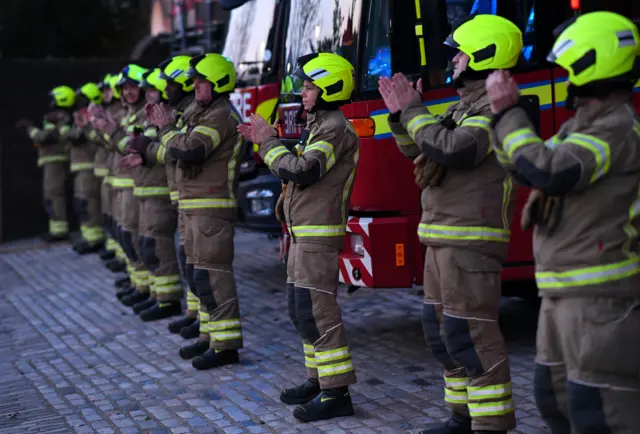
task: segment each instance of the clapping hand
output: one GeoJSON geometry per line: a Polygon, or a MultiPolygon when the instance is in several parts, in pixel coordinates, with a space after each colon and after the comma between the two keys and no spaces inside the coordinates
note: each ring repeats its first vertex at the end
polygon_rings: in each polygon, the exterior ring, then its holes
{"type": "Polygon", "coordinates": [[[488,97],[490,101],[492,113],[496,114],[517,104],[520,96],[519,89],[516,83],[508,72],[504,70],[498,70],[491,73],[487,79],[485,84],[488,97]]]}

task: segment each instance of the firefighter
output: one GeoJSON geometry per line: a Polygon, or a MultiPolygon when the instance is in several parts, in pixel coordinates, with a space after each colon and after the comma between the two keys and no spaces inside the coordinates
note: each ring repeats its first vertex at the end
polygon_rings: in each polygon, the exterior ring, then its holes
{"type": "Polygon", "coordinates": [[[503,166],[519,181],[539,191],[525,212],[535,225],[533,246],[536,260],[536,281],[542,297],[537,336],[537,351],[534,383],[536,402],[544,420],[554,434],[585,433],[613,433],[628,434],[640,432],[640,350],[637,343],[640,339],[640,257],[638,253],[638,214],[640,210],[640,125],[632,100],[633,86],[640,76],[640,36],[635,23],[616,13],[599,11],[578,16],[559,26],[553,33],[557,38],[547,59],[568,71],[567,107],[576,112],[546,144],[538,137],[524,110],[518,104],[518,87],[508,74],[495,72],[486,82],[494,118],[493,122],[497,138],[495,149],[503,166]],[[554,218],[545,209],[555,206],[554,218]]]}
{"type": "Polygon", "coordinates": [[[96,110],[94,124],[100,130],[107,134],[114,151],[113,165],[114,169],[111,184],[115,192],[113,205],[115,209],[114,217],[117,222],[117,232],[120,244],[126,253],[133,292],[121,298],[123,305],[133,306],[135,313],[140,313],[143,306],[137,306],[140,301],[147,299],[150,292],[149,272],[144,266],[138,247],[139,215],[139,206],[138,201],[133,192],[135,184],[133,177],[137,176],[136,169],[117,166],[123,156],[126,148],[133,138],[133,134],[136,128],[144,128],[143,122],[146,116],[144,109],[144,92],[139,86],[146,69],[135,64],[130,64],[123,69],[116,86],[127,106],[127,112],[119,124],[103,110],[96,110]]]}
{"type": "Polygon", "coordinates": [[[293,413],[297,419],[307,422],[354,414],[348,386],[357,381],[336,296],[339,280],[338,255],[343,246],[350,199],[359,153],[359,141],[353,128],[338,107],[349,101],[354,87],[353,66],[344,58],[332,53],[317,53],[300,57],[294,76],[303,81],[302,102],[307,114],[307,124],[310,134],[299,155],[290,151],[278,140],[277,131],[263,119],[252,114],[251,124],[238,127],[244,136],[253,143],[259,144],[259,153],[272,172],[287,183],[284,213],[292,241],[287,264],[287,294],[289,315],[303,342],[308,378],[302,385],[282,391],[280,399],[287,404],[298,404],[293,413]]]}
{"type": "MultiPolygon", "coordinates": [[[[139,167],[134,194],[140,200],[140,227],[139,246],[142,258],[147,268],[151,273],[151,296],[147,304],[147,308],[140,313],[141,319],[145,321],[156,320],[179,314],[181,310],[181,299],[183,291],[176,254],[174,239],[177,223],[177,212],[170,199],[165,166],[156,164],[154,159],[145,159],[146,150],[157,138],[157,128],[147,120],[144,132],[136,135],[128,147],[131,154],[120,161],[121,166],[139,167]]],[[[160,77],[161,69],[156,68],[144,74],[141,87],[145,89],[145,95],[147,102],[147,109],[152,106],[167,101],[167,82],[160,77]]]]}
{"type": "Polygon", "coordinates": [[[43,185],[44,207],[49,219],[49,232],[42,237],[44,241],[55,242],[68,239],[69,229],[67,215],[66,184],[68,176],[68,165],[69,157],[66,143],[61,139],[61,135],[67,132],[70,127],[71,119],[71,110],[75,103],[75,92],[70,86],[60,86],[55,88],[50,92],[51,100],[51,111],[45,115],[42,128],[37,128],[28,120],[20,120],[17,126],[26,128],[28,133],[34,144],[38,149],[38,166],[43,168],[43,185]]]}
{"type": "Polygon", "coordinates": [[[229,93],[234,91],[236,76],[234,66],[228,59],[218,54],[207,54],[191,59],[187,77],[195,80],[195,97],[197,104],[191,105],[184,115],[186,129],[182,130],[177,127],[175,118],[162,104],[154,106],[150,114],[152,122],[160,128],[159,137],[177,163],[176,178],[179,190],[179,207],[184,219],[184,243],[187,260],[186,273],[191,290],[197,293],[200,301],[202,333],[196,343],[182,348],[179,353],[184,359],[193,358],[192,365],[197,369],[207,369],[239,362],[238,351],[243,345],[239,306],[232,263],[234,255],[234,229],[237,218],[236,193],[244,142],[235,127],[241,122],[229,99],[229,93]]]}
{"type": "Polygon", "coordinates": [[[96,83],[87,83],[76,90],[76,109],[73,114],[74,122],[73,126],[62,138],[71,144],[70,155],[71,163],[70,170],[74,177],[74,209],[81,226],[81,237],[73,246],[74,251],[80,254],[95,253],[102,249],[104,245],[104,231],[102,225],[102,217],[100,201],[100,185],[99,178],[94,175],[94,160],[97,146],[95,142],[97,136],[94,130],[89,128],[89,120],[87,108],[90,103],[101,104],[103,100],[103,94],[96,83]]]}
{"type": "Polygon", "coordinates": [[[460,96],[460,102],[451,105],[442,118],[433,116],[421,102],[421,81],[417,92],[403,74],[396,74],[392,80],[386,77],[380,78],[380,92],[390,112],[388,122],[400,150],[416,163],[416,182],[422,190],[422,216],[418,231],[420,240],[425,246],[423,326],[425,338],[435,357],[444,368],[445,400],[453,414],[448,422],[427,427],[422,432],[427,434],[506,432],[516,427],[507,349],[498,324],[502,265],[506,259],[517,189],[491,152],[490,107],[485,88],[485,80],[492,71],[513,68],[518,61],[523,44],[521,30],[507,19],[492,15],[473,15],[457,25],[444,44],[459,50],[453,60],[455,67],[452,81],[460,96]]]}

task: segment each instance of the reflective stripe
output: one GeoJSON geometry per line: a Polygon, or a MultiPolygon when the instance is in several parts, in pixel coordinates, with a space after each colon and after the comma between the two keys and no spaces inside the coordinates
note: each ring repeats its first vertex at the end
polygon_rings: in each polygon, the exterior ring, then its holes
{"type": "Polygon", "coordinates": [[[308,226],[293,226],[292,229],[293,235],[299,237],[320,237],[343,236],[346,231],[346,225],[310,225],[308,226]]]}
{"type": "Polygon", "coordinates": [[[510,226],[509,215],[509,208],[511,195],[513,187],[513,181],[509,175],[503,181],[503,190],[502,209],[502,213],[503,229],[509,230],[510,226]]]}
{"type": "Polygon", "coordinates": [[[112,177],[111,181],[111,185],[114,187],[121,188],[134,188],[135,186],[134,181],[132,178],[128,178],[112,177]]]}
{"type": "Polygon", "coordinates": [[[38,159],[37,164],[38,166],[42,166],[46,164],[48,164],[60,162],[65,162],[70,161],[68,157],[64,155],[51,155],[49,156],[45,156],[38,159]]]}
{"type": "Polygon", "coordinates": [[[198,297],[189,290],[187,292],[187,310],[192,312],[194,311],[198,311],[199,307],[199,301],[198,297]]]}
{"type": "Polygon", "coordinates": [[[550,149],[554,149],[563,142],[562,141],[562,140],[557,137],[559,136],[555,135],[554,135],[545,142],[545,146],[550,149]]]}
{"type": "Polygon", "coordinates": [[[318,366],[318,377],[324,377],[338,375],[354,371],[354,368],[351,360],[335,364],[329,365],[318,366]]]}
{"type": "Polygon", "coordinates": [[[168,132],[162,136],[161,140],[161,144],[166,148],[168,148],[168,142],[177,136],[183,134],[183,133],[179,131],[174,130],[168,132]]]}
{"type": "Polygon", "coordinates": [[[357,148],[354,154],[354,165],[346,181],[343,189],[341,205],[341,213],[342,219],[346,227],[347,209],[347,204],[356,173],[356,171],[359,159],[359,148],[357,148]]]}
{"type": "Polygon", "coordinates": [[[519,149],[524,146],[541,142],[541,140],[533,130],[529,128],[523,128],[515,131],[511,133],[506,136],[503,142],[503,146],[505,151],[510,159],[513,159],[514,153],[519,149]]]}
{"type": "Polygon", "coordinates": [[[63,125],[63,126],[59,128],[59,133],[60,135],[64,135],[71,131],[72,128],[68,125],[63,125]]]}
{"type": "Polygon", "coordinates": [[[490,124],[491,120],[489,117],[481,116],[472,116],[465,119],[461,122],[460,126],[469,127],[474,127],[481,128],[487,131],[491,130],[490,129],[490,124]]]}
{"type": "Polygon", "coordinates": [[[411,119],[408,123],[407,129],[410,136],[416,142],[416,135],[419,130],[423,127],[438,123],[437,121],[432,115],[428,114],[422,114],[424,115],[419,115],[411,119]]]}
{"type": "Polygon", "coordinates": [[[325,172],[329,171],[335,164],[335,159],[334,148],[332,144],[328,142],[324,141],[319,141],[309,145],[304,148],[303,155],[304,155],[312,151],[318,151],[324,154],[326,158],[327,162],[326,163],[325,172]]]}
{"type": "Polygon", "coordinates": [[[49,233],[53,235],[63,235],[67,233],[69,229],[68,224],[69,223],[65,221],[51,220],[49,222],[49,233]]]}
{"type": "Polygon", "coordinates": [[[51,131],[56,129],[56,125],[53,123],[46,121],[45,121],[43,125],[45,130],[51,131]]]}
{"type": "Polygon", "coordinates": [[[289,153],[289,150],[284,146],[276,146],[268,151],[265,155],[264,161],[270,168],[276,158],[284,154],[289,153]]]}
{"type": "Polygon", "coordinates": [[[594,136],[580,133],[573,133],[566,138],[564,142],[570,142],[588,150],[593,154],[596,164],[596,168],[590,180],[591,184],[596,181],[606,174],[609,170],[611,162],[611,152],[608,143],[594,136]]]}
{"type": "Polygon", "coordinates": [[[109,172],[109,170],[108,168],[100,167],[95,167],[94,170],[94,175],[102,178],[108,176],[109,172]]]}
{"type": "Polygon", "coordinates": [[[460,391],[456,391],[446,388],[445,389],[445,401],[456,404],[468,404],[468,396],[466,390],[460,391]]]}
{"type": "Polygon", "coordinates": [[[535,274],[537,285],[540,289],[567,288],[585,286],[604,283],[626,278],[640,273],[640,257],[633,257],[624,261],[606,265],[588,267],[560,272],[546,271],[536,272],[535,274]]]}
{"type": "Polygon", "coordinates": [[[103,183],[108,185],[112,185],[114,177],[110,176],[108,176],[104,178],[103,183]]]}
{"type": "Polygon", "coordinates": [[[396,134],[392,133],[394,138],[399,146],[406,146],[415,144],[414,142],[409,135],[404,135],[396,134]]]}
{"type": "Polygon", "coordinates": [[[179,200],[179,191],[170,191],[170,199],[175,202],[179,200]]]}
{"type": "Polygon", "coordinates": [[[213,150],[220,144],[220,136],[217,130],[209,127],[203,126],[197,126],[192,130],[192,134],[197,133],[207,136],[211,139],[213,150]]]}
{"type": "Polygon", "coordinates": [[[217,330],[228,330],[242,327],[241,326],[240,319],[230,319],[226,320],[222,320],[210,322],[209,331],[217,330]]]}
{"type": "Polygon", "coordinates": [[[129,143],[129,142],[133,139],[129,136],[122,138],[118,143],[117,147],[120,152],[124,152],[124,150],[129,143]]]}
{"type": "Polygon", "coordinates": [[[496,157],[499,163],[504,166],[508,166],[512,163],[508,156],[504,150],[499,148],[500,147],[493,146],[492,148],[496,155],[496,157]]]}
{"type": "Polygon", "coordinates": [[[507,400],[499,402],[477,403],[469,403],[468,406],[471,417],[493,416],[497,416],[504,415],[510,413],[514,411],[514,407],[512,399],[507,400]]]}
{"type": "Polygon", "coordinates": [[[242,339],[242,332],[240,331],[226,331],[224,332],[210,332],[211,336],[211,338],[217,341],[238,340],[242,339]]]}
{"type": "Polygon", "coordinates": [[[41,131],[38,129],[34,127],[30,129],[29,136],[32,139],[34,139],[41,131]]]}
{"type": "MultiPolygon", "coordinates": [[[[201,334],[208,334],[209,332],[209,327],[208,323],[210,318],[209,314],[200,310],[199,313],[199,319],[200,323],[199,330],[201,334]]],[[[201,309],[204,306],[200,306],[201,309]]]]}
{"type": "Polygon", "coordinates": [[[109,134],[107,133],[103,133],[103,138],[107,143],[111,141],[111,138],[109,134]]]}
{"type": "Polygon", "coordinates": [[[92,227],[81,225],[81,233],[83,238],[90,244],[92,244],[104,240],[104,229],[100,226],[92,226],[92,227]]]}
{"type": "Polygon", "coordinates": [[[158,134],[158,133],[155,127],[150,127],[145,130],[144,135],[145,136],[153,139],[157,138],[158,134]]]}
{"type": "Polygon", "coordinates": [[[169,196],[169,187],[134,187],[134,196],[142,197],[157,196],[169,196]]]}
{"type": "Polygon", "coordinates": [[[512,382],[507,382],[509,383],[502,384],[479,387],[474,387],[468,386],[467,391],[469,400],[483,400],[501,398],[507,397],[511,395],[512,391],[512,382]]]}
{"type": "Polygon", "coordinates": [[[161,144],[158,148],[156,152],[156,160],[162,164],[166,164],[167,147],[165,145],[161,144]]]}
{"type": "Polygon", "coordinates": [[[239,155],[241,149],[244,141],[243,136],[239,135],[234,146],[233,153],[227,165],[227,171],[228,169],[227,177],[228,189],[229,197],[235,200],[235,186],[236,165],[239,155]]]}
{"type": "Polygon", "coordinates": [[[319,363],[324,363],[342,359],[351,358],[348,346],[344,346],[336,349],[322,352],[315,352],[315,360],[319,363]]]}
{"type": "Polygon", "coordinates": [[[466,390],[466,387],[467,389],[469,383],[468,378],[464,377],[459,378],[455,377],[444,377],[445,383],[445,387],[454,390],[466,390]]]}
{"type": "Polygon", "coordinates": [[[419,237],[431,239],[467,240],[489,241],[504,242],[509,243],[510,231],[505,229],[501,229],[486,227],[470,227],[452,226],[425,224],[420,223],[418,230],[419,237]]]}
{"type": "Polygon", "coordinates": [[[73,172],[81,171],[86,170],[93,170],[94,167],[94,163],[85,162],[75,163],[72,162],[70,166],[70,171],[73,172]]]}
{"type": "Polygon", "coordinates": [[[305,365],[307,368],[316,369],[318,366],[313,356],[306,356],[305,354],[305,365]]]}
{"type": "Polygon", "coordinates": [[[315,348],[314,346],[309,344],[303,343],[303,347],[305,355],[306,354],[315,354],[315,348]]]}
{"type": "Polygon", "coordinates": [[[631,251],[631,247],[635,240],[638,236],[638,231],[633,224],[634,220],[640,215],[640,184],[639,184],[637,193],[636,198],[632,203],[629,208],[628,215],[629,213],[629,219],[623,227],[623,229],[627,235],[627,239],[623,246],[623,250],[629,257],[636,256],[637,253],[631,251]]]}
{"type": "Polygon", "coordinates": [[[215,208],[235,208],[237,205],[235,200],[226,198],[214,198],[210,199],[179,199],[179,209],[192,209],[215,208]]]}

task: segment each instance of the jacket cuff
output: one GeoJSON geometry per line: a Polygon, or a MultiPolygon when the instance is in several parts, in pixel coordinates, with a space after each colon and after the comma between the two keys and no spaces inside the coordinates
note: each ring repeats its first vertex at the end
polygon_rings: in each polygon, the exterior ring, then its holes
{"type": "Polygon", "coordinates": [[[161,137],[171,131],[176,130],[176,126],[172,124],[169,124],[160,129],[157,136],[160,141],[161,137]]]}
{"type": "Polygon", "coordinates": [[[430,113],[427,108],[423,105],[422,101],[418,101],[413,103],[405,109],[401,111],[400,118],[400,122],[405,129],[408,130],[408,125],[411,120],[415,117],[419,115],[425,115],[425,114],[429,115],[430,113]]]}
{"type": "Polygon", "coordinates": [[[266,153],[271,149],[277,146],[281,145],[281,144],[278,137],[275,137],[271,136],[265,140],[259,146],[258,152],[260,156],[263,160],[266,153]]]}
{"type": "Polygon", "coordinates": [[[502,143],[505,137],[512,132],[522,128],[531,127],[531,129],[535,131],[531,123],[525,110],[518,105],[515,105],[499,113],[500,117],[493,117],[492,126],[500,143],[502,143]]]}

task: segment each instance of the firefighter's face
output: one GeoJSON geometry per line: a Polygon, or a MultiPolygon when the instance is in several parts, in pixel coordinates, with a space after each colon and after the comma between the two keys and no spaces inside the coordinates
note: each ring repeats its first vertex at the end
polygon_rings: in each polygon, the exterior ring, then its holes
{"type": "Polygon", "coordinates": [[[129,83],[125,83],[123,86],[123,96],[126,102],[130,104],[136,104],[140,97],[140,89],[137,84],[129,83]]]}
{"type": "Polygon", "coordinates": [[[318,87],[309,81],[305,80],[303,86],[301,94],[302,98],[302,102],[305,110],[309,111],[313,108],[319,95],[320,91],[319,87],[318,87]]]}
{"type": "Polygon", "coordinates": [[[195,100],[200,103],[207,103],[212,100],[213,96],[212,91],[212,84],[208,80],[198,77],[195,80],[194,88],[195,90],[195,100]]]}
{"type": "Polygon", "coordinates": [[[145,93],[145,98],[147,103],[151,105],[153,105],[158,104],[161,100],[161,92],[155,89],[147,89],[145,93]]]}
{"type": "Polygon", "coordinates": [[[453,79],[455,79],[463,72],[467,69],[468,64],[470,60],[469,56],[461,51],[453,58],[454,70],[453,79]]]}
{"type": "Polygon", "coordinates": [[[103,97],[106,104],[107,102],[107,104],[111,102],[113,98],[113,92],[111,88],[109,87],[105,87],[103,90],[103,97]]]}

